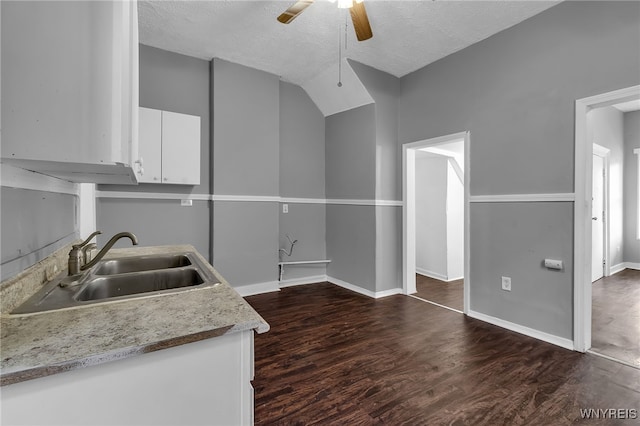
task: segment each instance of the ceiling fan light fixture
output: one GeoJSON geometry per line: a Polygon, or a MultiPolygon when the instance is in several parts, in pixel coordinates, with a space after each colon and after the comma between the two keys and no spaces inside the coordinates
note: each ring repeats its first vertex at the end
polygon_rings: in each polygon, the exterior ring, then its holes
{"type": "MultiPolygon", "coordinates": [[[[362,41],[370,39],[373,35],[363,0],[338,0],[338,7],[343,9],[348,8],[351,16],[356,37],[358,41],[362,41]]],[[[278,21],[284,24],[289,24],[308,7],[315,2],[312,0],[299,0],[277,17],[278,21]]],[[[337,0],[328,0],[333,3],[337,0]]]]}

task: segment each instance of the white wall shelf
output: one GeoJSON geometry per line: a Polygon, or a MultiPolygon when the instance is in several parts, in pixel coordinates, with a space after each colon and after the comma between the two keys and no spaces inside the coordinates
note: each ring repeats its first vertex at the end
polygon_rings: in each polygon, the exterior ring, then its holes
{"type": "Polygon", "coordinates": [[[278,263],[279,269],[279,281],[282,281],[283,277],[284,271],[285,266],[290,265],[314,264],[330,263],[332,261],[330,260],[303,260],[301,261],[292,261],[280,262],[278,263]]]}

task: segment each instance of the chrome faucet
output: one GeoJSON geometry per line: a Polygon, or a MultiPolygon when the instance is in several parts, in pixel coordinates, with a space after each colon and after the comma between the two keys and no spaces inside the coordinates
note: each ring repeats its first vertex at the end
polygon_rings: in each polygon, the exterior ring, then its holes
{"type": "Polygon", "coordinates": [[[113,236],[90,262],[86,263],[86,250],[92,248],[91,245],[87,246],[90,240],[97,235],[101,234],[101,231],[96,231],[89,236],[86,240],[79,244],[72,246],[72,249],[69,254],[68,265],[68,275],[70,276],[79,274],[80,272],[92,267],[105,255],[120,238],[126,237],[130,239],[133,245],[137,245],[138,243],[137,237],[133,234],[129,232],[121,232],[113,236]]]}

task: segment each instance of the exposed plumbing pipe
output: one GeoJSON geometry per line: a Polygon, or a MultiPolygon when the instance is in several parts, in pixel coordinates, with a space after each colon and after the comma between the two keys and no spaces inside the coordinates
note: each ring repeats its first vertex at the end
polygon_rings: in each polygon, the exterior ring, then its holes
{"type": "Polygon", "coordinates": [[[292,254],[295,243],[299,240],[294,240],[292,241],[288,234],[286,236],[290,243],[290,247],[288,252],[284,249],[279,249],[279,252],[281,252],[285,254],[290,257],[292,254]]]}

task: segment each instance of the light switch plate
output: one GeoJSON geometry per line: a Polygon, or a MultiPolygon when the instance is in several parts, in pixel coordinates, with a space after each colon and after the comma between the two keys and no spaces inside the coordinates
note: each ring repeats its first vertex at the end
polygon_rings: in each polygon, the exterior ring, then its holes
{"type": "Polygon", "coordinates": [[[501,279],[502,289],[506,291],[511,291],[511,278],[502,276],[501,279]]]}

